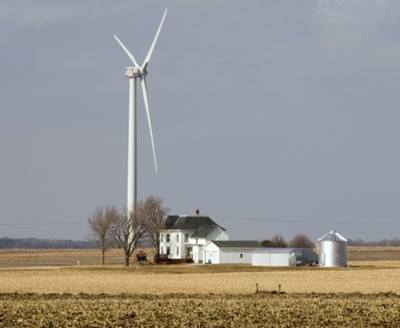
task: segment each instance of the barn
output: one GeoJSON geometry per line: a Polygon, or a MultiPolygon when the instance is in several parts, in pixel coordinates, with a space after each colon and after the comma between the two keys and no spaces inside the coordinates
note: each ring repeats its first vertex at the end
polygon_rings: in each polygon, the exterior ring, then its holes
{"type": "Polygon", "coordinates": [[[318,256],[312,251],[308,249],[302,248],[261,248],[253,251],[252,255],[252,259],[251,263],[255,266],[279,266],[281,267],[298,266],[310,264],[318,262],[318,256]]]}
{"type": "Polygon", "coordinates": [[[258,241],[245,241],[223,240],[216,241],[210,241],[205,245],[203,249],[203,253],[204,263],[209,264],[250,264],[252,260],[252,254],[254,250],[259,249],[263,247],[258,241]]]}

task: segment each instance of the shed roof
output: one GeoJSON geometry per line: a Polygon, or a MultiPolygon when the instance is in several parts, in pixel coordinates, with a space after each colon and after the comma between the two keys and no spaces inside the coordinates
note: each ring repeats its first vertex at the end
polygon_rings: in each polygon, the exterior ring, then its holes
{"type": "Polygon", "coordinates": [[[267,247],[263,247],[265,248],[258,249],[253,252],[256,253],[260,253],[279,254],[287,254],[292,252],[299,253],[310,253],[308,252],[315,253],[311,250],[306,248],[279,248],[267,247]]]}
{"type": "Polygon", "coordinates": [[[218,240],[216,241],[212,241],[215,245],[221,248],[263,248],[263,247],[260,242],[256,241],[247,240],[247,241],[240,240],[234,241],[236,240],[218,240]]]}
{"type": "Polygon", "coordinates": [[[341,235],[335,231],[332,230],[318,239],[318,242],[325,241],[343,242],[347,242],[347,239],[345,238],[341,235]]]}
{"type": "Polygon", "coordinates": [[[263,247],[265,248],[255,250],[254,253],[262,253],[281,254],[285,254],[290,253],[297,250],[302,250],[302,248],[281,248],[263,247]]]}

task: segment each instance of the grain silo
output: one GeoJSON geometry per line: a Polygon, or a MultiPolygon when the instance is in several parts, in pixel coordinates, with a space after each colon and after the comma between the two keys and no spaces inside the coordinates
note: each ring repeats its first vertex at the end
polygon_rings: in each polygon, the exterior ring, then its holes
{"type": "Polygon", "coordinates": [[[335,231],[331,231],[318,239],[319,253],[319,266],[324,267],[347,267],[347,240],[341,235],[335,231]]]}

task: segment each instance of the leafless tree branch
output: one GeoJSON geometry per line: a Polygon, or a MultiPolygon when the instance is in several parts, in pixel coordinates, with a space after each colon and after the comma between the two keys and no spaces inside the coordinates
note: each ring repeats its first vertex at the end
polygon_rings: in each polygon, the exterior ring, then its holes
{"type": "Polygon", "coordinates": [[[97,242],[98,240],[102,253],[102,264],[105,265],[105,252],[110,246],[113,240],[111,232],[111,228],[113,224],[116,220],[118,216],[118,210],[114,207],[98,207],[94,212],[88,219],[88,223],[91,235],[97,242]]]}

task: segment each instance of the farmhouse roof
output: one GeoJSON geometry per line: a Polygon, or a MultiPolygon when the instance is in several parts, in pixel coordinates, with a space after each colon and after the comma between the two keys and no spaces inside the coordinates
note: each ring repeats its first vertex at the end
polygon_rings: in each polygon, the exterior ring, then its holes
{"type": "MultiPolygon", "coordinates": [[[[203,238],[207,236],[215,227],[215,225],[202,225],[204,226],[200,226],[192,235],[193,238],[203,238]]],[[[223,229],[225,228],[220,227],[223,229]]]]}
{"type": "Polygon", "coordinates": [[[214,228],[219,227],[225,231],[226,229],[222,227],[212,220],[210,217],[197,215],[193,216],[180,216],[174,215],[172,216],[168,216],[166,220],[165,227],[166,229],[177,230],[195,230],[193,237],[206,237],[214,228]]]}
{"type": "Polygon", "coordinates": [[[245,241],[241,240],[236,240],[238,241],[232,240],[220,240],[216,241],[212,241],[215,245],[221,248],[263,248],[263,247],[260,242],[256,241],[246,240],[245,241]]]}

